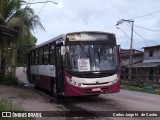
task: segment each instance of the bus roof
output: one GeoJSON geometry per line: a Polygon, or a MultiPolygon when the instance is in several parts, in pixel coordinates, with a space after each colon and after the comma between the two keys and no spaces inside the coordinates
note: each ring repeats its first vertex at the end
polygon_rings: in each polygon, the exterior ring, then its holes
{"type": "Polygon", "coordinates": [[[100,33],[109,34],[116,35],[113,33],[106,32],[96,31],[81,31],[77,32],[71,32],[64,34],[62,34],[49,40],[38,45],[29,50],[29,51],[40,47],[48,44],[57,40],[61,39],[65,39],[66,35],[71,34],[84,33],[100,33]]]}

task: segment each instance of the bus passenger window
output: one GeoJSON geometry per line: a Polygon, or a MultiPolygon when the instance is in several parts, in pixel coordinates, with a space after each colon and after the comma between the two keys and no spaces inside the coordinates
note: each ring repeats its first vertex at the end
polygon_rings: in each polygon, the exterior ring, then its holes
{"type": "Polygon", "coordinates": [[[38,50],[36,50],[35,53],[35,64],[38,64],[38,50]]]}
{"type": "Polygon", "coordinates": [[[34,59],[35,55],[34,57],[34,51],[32,51],[31,56],[31,64],[34,65],[34,59]]]}
{"type": "Polygon", "coordinates": [[[49,46],[48,45],[44,47],[44,64],[48,64],[49,60],[49,46]]]}
{"type": "Polygon", "coordinates": [[[43,48],[40,48],[39,51],[39,64],[42,64],[43,60],[43,48]]]}
{"type": "Polygon", "coordinates": [[[55,59],[54,46],[52,44],[50,47],[50,64],[55,64],[55,59]]]}

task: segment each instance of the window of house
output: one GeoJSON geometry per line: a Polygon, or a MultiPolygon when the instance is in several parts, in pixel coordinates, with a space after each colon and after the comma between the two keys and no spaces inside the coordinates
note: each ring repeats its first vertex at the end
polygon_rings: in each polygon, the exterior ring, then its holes
{"type": "Polygon", "coordinates": [[[149,57],[153,57],[153,50],[150,50],[149,53],[149,57]]]}
{"type": "Polygon", "coordinates": [[[40,48],[39,50],[39,54],[38,59],[39,57],[39,62],[37,63],[42,64],[43,62],[43,48],[40,48]]]}
{"type": "Polygon", "coordinates": [[[44,47],[44,64],[48,64],[49,62],[49,45],[48,45],[44,47]]]}
{"type": "Polygon", "coordinates": [[[50,64],[55,64],[55,53],[54,50],[55,52],[54,45],[50,45],[50,64]]]}

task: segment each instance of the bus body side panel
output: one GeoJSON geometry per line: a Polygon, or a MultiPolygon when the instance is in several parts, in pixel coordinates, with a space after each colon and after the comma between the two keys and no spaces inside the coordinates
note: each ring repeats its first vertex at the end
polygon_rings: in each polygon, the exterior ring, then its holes
{"type": "Polygon", "coordinates": [[[36,86],[41,87],[48,90],[51,90],[51,80],[55,80],[52,78],[55,78],[55,65],[32,65],[31,67],[31,71],[32,75],[34,75],[35,82],[36,86]]]}
{"type": "Polygon", "coordinates": [[[47,90],[51,91],[51,87],[50,86],[52,77],[48,76],[40,75],[35,75],[36,85],[37,86],[47,90]]]}

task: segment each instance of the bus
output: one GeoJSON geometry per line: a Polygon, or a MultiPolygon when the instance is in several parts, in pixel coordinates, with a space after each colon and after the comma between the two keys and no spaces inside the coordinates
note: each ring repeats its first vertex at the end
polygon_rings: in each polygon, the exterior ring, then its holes
{"type": "Polygon", "coordinates": [[[65,34],[60,35],[35,47],[28,51],[27,57],[28,61],[27,66],[27,76],[29,83],[33,84],[34,87],[40,87],[47,90],[52,92],[54,97],[58,98],[61,96],[86,96],[90,95],[97,96],[101,94],[115,93],[120,91],[120,87],[119,56],[119,47],[116,43],[116,36],[112,33],[93,31],[83,31],[81,32],[73,32],[65,34]]]}

